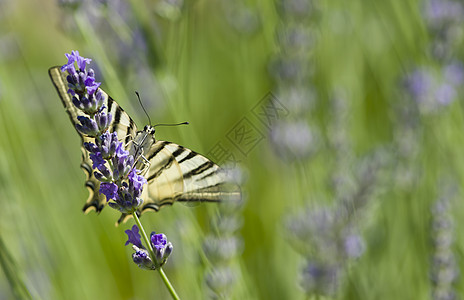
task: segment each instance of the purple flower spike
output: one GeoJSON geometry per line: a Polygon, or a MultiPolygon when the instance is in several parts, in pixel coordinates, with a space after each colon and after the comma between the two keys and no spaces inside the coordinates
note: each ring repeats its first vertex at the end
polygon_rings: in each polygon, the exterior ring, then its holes
{"type": "Polygon", "coordinates": [[[74,63],[76,62],[78,66],[78,67],[81,71],[85,70],[86,64],[90,63],[91,59],[87,58],[84,58],[80,56],[78,51],[77,50],[73,50],[70,55],[67,53],[65,54],[68,60],[67,65],[66,63],[63,67],[62,65],[61,71],[63,71],[67,70],[71,73],[76,71],[75,70],[74,63]]]}
{"type": "Polygon", "coordinates": [[[110,113],[107,114],[103,111],[95,115],[96,122],[98,126],[100,132],[103,132],[107,130],[112,119],[112,117],[110,113]]]}
{"type": "Polygon", "coordinates": [[[116,153],[117,157],[122,158],[123,158],[129,155],[129,152],[125,150],[124,151],[123,143],[121,142],[119,142],[116,147],[116,153]]]}
{"type": "Polygon", "coordinates": [[[99,191],[100,193],[105,195],[107,199],[107,201],[117,199],[118,197],[118,187],[116,184],[112,183],[110,183],[102,182],[100,185],[100,189],[99,191]]]}
{"type": "Polygon", "coordinates": [[[463,65],[459,62],[454,62],[444,67],[444,74],[446,81],[451,83],[452,85],[457,86],[461,85],[464,81],[464,69],[463,65]]]}
{"type": "MultiPolygon", "coordinates": [[[[95,80],[95,73],[93,69],[86,70],[86,66],[92,60],[80,56],[78,50],[66,55],[68,62],[60,68],[63,72],[67,72],[68,92],[72,97],[72,104],[82,112],[77,115],[78,123],[75,128],[82,134],[95,139],[95,143],[89,142],[83,143],[92,161],[93,174],[100,183],[100,193],[105,195],[109,206],[125,214],[133,214],[144,201],[140,198],[143,185],[147,180],[142,176],[138,175],[139,170],[134,168],[134,156],[129,154],[123,143],[118,140],[117,132],[110,133],[108,129],[112,121],[112,116],[105,107],[105,102],[107,98],[100,88],[101,83],[95,80]]],[[[143,260],[143,253],[140,251],[138,258],[143,260]]]]}
{"type": "Polygon", "coordinates": [[[99,152],[99,148],[94,143],[84,142],[84,148],[91,153],[94,153],[99,152]]]}
{"type": "Polygon", "coordinates": [[[61,67],[61,71],[63,72],[67,70],[71,74],[76,73],[74,63],[76,60],[76,55],[75,57],[76,52],[78,57],[79,55],[78,51],[74,51],[74,49],[71,53],[71,54],[66,53],[65,56],[66,56],[68,60],[67,64],[66,64],[61,67]]]}
{"type": "MultiPolygon", "coordinates": [[[[110,133],[107,131],[102,134],[97,142],[98,145],[96,146],[98,150],[96,151],[101,151],[102,155],[104,159],[110,159],[115,155],[117,143],[119,142],[118,139],[116,132],[110,133]]],[[[111,116],[111,114],[108,115],[111,116]]]]}
{"type": "Polygon", "coordinates": [[[113,166],[113,170],[114,178],[117,179],[122,179],[126,178],[131,170],[134,161],[133,156],[125,156],[120,158],[116,155],[112,160],[113,166]]]}
{"type": "Polygon", "coordinates": [[[131,214],[136,211],[139,206],[143,203],[143,200],[133,193],[128,187],[127,183],[123,182],[118,191],[118,198],[113,202],[108,203],[111,207],[118,210],[123,213],[127,214],[131,214]]]}
{"type": "Polygon", "coordinates": [[[438,87],[435,92],[435,98],[438,103],[442,105],[447,105],[451,103],[455,98],[456,96],[456,92],[453,86],[449,84],[443,84],[439,86],[438,87]]]}
{"type": "Polygon", "coordinates": [[[103,96],[101,92],[99,92],[99,87],[101,83],[95,81],[94,72],[91,68],[88,72],[85,67],[92,60],[80,56],[78,51],[72,51],[71,54],[65,54],[68,59],[67,64],[63,65],[61,69],[63,72],[68,71],[69,75],[67,76],[68,86],[69,88],[67,92],[73,96],[72,103],[86,114],[92,116],[99,111],[103,104],[103,96]],[[75,63],[79,67],[76,71],[75,63]]]}
{"type": "Polygon", "coordinates": [[[167,239],[165,235],[163,234],[155,234],[155,232],[152,232],[151,235],[151,240],[153,247],[157,249],[157,250],[161,249],[165,247],[167,243],[167,239]]]}
{"type": "Polygon", "coordinates": [[[155,270],[156,268],[155,264],[154,264],[149,256],[148,251],[144,250],[146,249],[141,249],[134,245],[133,248],[136,252],[132,255],[133,260],[141,269],[150,270],[155,270]]]}
{"type": "Polygon", "coordinates": [[[91,95],[93,95],[97,90],[101,84],[100,82],[95,82],[95,79],[90,77],[89,76],[85,82],[88,94],[91,95]],[[92,83],[90,84],[86,83],[89,82],[88,81],[92,83]],[[88,80],[91,79],[91,81],[88,80]]]}
{"type": "Polygon", "coordinates": [[[106,166],[107,165],[99,165],[99,170],[94,172],[94,177],[95,175],[96,179],[102,182],[113,182],[113,176],[106,166]],[[99,171],[101,172],[98,172],[99,171]]]}
{"type": "Polygon", "coordinates": [[[144,176],[138,175],[135,168],[133,168],[131,172],[130,172],[128,176],[130,183],[132,183],[134,187],[134,189],[141,191],[143,186],[143,184],[147,184],[147,181],[144,176]]]}
{"type": "Polygon", "coordinates": [[[153,249],[155,256],[155,262],[154,262],[157,267],[160,267],[165,264],[166,261],[169,256],[172,252],[173,251],[173,247],[171,243],[166,241],[168,240],[164,234],[155,234],[155,232],[151,232],[151,238],[150,238],[153,249]]]}
{"type": "Polygon", "coordinates": [[[100,170],[102,168],[106,161],[103,159],[102,154],[101,152],[97,152],[93,153],[90,153],[90,159],[91,159],[93,163],[92,168],[94,169],[98,169],[100,170]]]}
{"type": "Polygon", "coordinates": [[[128,235],[128,239],[125,244],[126,245],[128,245],[130,243],[140,248],[143,248],[141,241],[141,237],[139,233],[139,229],[137,225],[133,225],[132,229],[131,230],[127,230],[124,232],[128,235]]]}
{"type": "Polygon", "coordinates": [[[94,120],[87,117],[82,116],[78,116],[77,118],[81,124],[76,124],[76,129],[85,135],[86,135],[90,137],[95,137],[101,132],[99,132],[97,123],[94,120]]]}

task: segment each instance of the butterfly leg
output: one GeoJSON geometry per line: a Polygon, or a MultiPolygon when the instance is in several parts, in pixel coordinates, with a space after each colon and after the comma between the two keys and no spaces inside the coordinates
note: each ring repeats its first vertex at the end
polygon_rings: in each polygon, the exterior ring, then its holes
{"type": "Polygon", "coordinates": [[[151,164],[149,160],[144,157],[146,156],[142,155],[141,155],[139,160],[143,167],[140,170],[140,171],[139,175],[144,174],[150,169],[151,164]]]}
{"type": "Polygon", "coordinates": [[[150,162],[142,155],[140,155],[134,162],[132,166],[132,170],[133,168],[137,168],[137,174],[139,175],[143,175],[147,173],[150,168],[150,162]]]}

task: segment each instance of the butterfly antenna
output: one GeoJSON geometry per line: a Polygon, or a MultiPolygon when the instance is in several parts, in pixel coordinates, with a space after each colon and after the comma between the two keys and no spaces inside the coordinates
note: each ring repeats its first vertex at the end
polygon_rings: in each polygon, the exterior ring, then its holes
{"type": "Polygon", "coordinates": [[[151,125],[151,120],[149,115],[145,109],[141,100],[140,97],[139,93],[136,90],[135,93],[137,96],[140,104],[142,108],[148,119],[149,123],[150,127],[151,125]]]}
{"type": "Polygon", "coordinates": [[[157,124],[152,127],[161,126],[174,126],[183,125],[187,125],[190,123],[188,122],[181,122],[183,123],[169,124],[157,124]]]}

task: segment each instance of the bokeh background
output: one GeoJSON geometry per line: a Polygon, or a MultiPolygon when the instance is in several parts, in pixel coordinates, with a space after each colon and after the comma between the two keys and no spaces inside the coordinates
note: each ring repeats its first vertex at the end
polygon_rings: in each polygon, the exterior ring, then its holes
{"type": "Polygon", "coordinates": [[[91,65],[104,89],[130,114],[141,128],[148,122],[133,92],[138,90],[153,123],[190,121],[190,126],[157,128],[157,138],[182,144],[229,168],[243,188],[244,202],[236,204],[187,206],[177,203],[156,213],[145,213],[141,219],[147,231],[164,232],[175,248],[164,269],[182,299],[459,299],[464,289],[462,276],[464,241],[459,231],[464,215],[461,187],[464,173],[463,146],[463,39],[464,2],[458,0],[390,1],[242,0],[78,1],[5,1],[0,1],[0,281],[0,299],[169,299],[169,294],[157,273],[140,270],[131,260],[132,249],[124,244],[133,219],[115,228],[118,213],[109,208],[85,216],[81,210],[88,193],[83,185],[85,176],[80,167],[80,142],[46,73],[49,67],[66,63],[64,53],[76,50],[93,60],[91,65]]]}

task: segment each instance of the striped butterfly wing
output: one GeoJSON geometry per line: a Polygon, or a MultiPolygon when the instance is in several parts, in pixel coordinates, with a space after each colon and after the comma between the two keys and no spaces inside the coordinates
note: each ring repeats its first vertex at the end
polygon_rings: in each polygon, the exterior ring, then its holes
{"type": "MultiPolygon", "coordinates": [[[[207,202],[240,201],[241,197],[240,187],[229,179],[224,170],[214,163],[205,157],[189,149],[171,142],[163,141],[156,141],[145,155],[145,158],[150,162],[150,166],[145,176],[147,180],[148,184],[141,194],[144,201],[139,212],[150,210],[159,211],[164,205],[173,205],[175,201],[189,204],[207,202]]],[[[119,223],[126,220],[127,216],[123,214],[117,223],[119,223]]]]}
{"type": "MultiPolygon", "coordinates": [[[[135,135],[137,131],[136,125],[126,112],[107,94],[101,89],[104,99],[104,105],[106,109],[113,117],[109,127],[110,132],[117,132],[119,140],[123,141],[127,144],[135,135]]],[[[101,211],[106,203],[105,196],[99,193],[99,188],[100,184],[93,174],[92,165],[88,151],[81,145],[82,157],[81,167],[86,175],[86,180],[85,185],[89,191],[89,196],[82,210],[87,213],[92,210],[101,211]]],[[[59,66],[49,68],[49,75],[61,99],[67,113],[74,126],[79,123],[77,117],[84,114],[73,105],[71,96],[67,93],[68,85],[66,78],[69,73],[61,71],[59,66]]],[[[85,142],[94,142],[93,138],[86,137],[76,130],[80,136],[83,144],[85,142]]]]}
{"type": "Polygon", "coordinates": [[[219,202],[225,200],[239,199],[240,195],[240,191],[238,186],[229,181],[224,171],[211,161],[203,156],[189,149],[173,143],[164,141],[157,141],[151,148],[147,157],[151,163],[149,171],[146,177],[148,182],[147,195],[151,200],[144,208],[150,208],[156,210],[165,205],[172,205],[175,201],[184,202],[219,202]]]}

